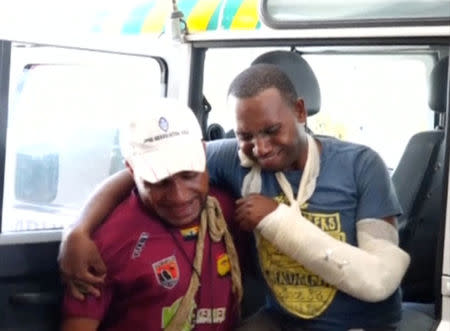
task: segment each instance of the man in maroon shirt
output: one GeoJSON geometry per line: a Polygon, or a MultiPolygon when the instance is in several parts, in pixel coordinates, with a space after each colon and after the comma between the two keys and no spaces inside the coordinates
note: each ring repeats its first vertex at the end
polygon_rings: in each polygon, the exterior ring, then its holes
{"type": "Polygon", "coordinates": [[[236,323],[242,291],[239,265],[235,248],[225,220],[231,220],[234,202],[222,192],[213,189],[209,192],[208,175],[205,169],[205,155],[200,127],[192,111],[174,100],[158,99],[149,108],[133,114],[121,133],[121,150],[127,166],[135,181],[135,189],[114,211],[92,236],[109,271],[98,298],[88,294],[83,302],[72,297],[68,289],[64,298],[62,331],[118,330],[231,330],[236,323]]]}

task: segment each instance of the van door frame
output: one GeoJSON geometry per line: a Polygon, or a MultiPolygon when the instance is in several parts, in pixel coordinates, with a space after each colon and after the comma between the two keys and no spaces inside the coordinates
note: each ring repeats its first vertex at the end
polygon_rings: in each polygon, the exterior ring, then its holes
{"type": "MultiPolygon", "coordinates": [[[[60,316],[59,305],[62,287],[59,278],[57,255],[62,234],[62,229],[48,231],[24,231],[20,233],[0,233],[0,330],[20,329],[31,328],[37,331],[57,330],[60,316]]],[[[191,62],[191,48],[189,44],[174,44],[156,40],[149,48],[148,38],[139,38],[133,42],[127,42],[122,39],[100,40],[86,40],[73,44],[42,41],[12,40],[4,40],[0,39],[0,226],[2,221],[2,214],[5,179],[6,145],[11,77],[12,49],[14,42],[78,50],[82,50],[142,57],[159,57],[165,61],[159,61],[162,70],[167,74],[162,77],[161,83],[164,96],[173,97],[188,102],[190,76],[193,72],[190,66],[185,64],[191,62]]]]}
{"type": "MultiPolygon", "coordinates": [[[[11,51],[11,42],[7,41],[0,41],[0,206],[3,206],[3,197],[4,183],[5,170],[6,150],[6,137],[8,114],[9,95],[10,73],[11,51]]],[[[0,215],[0,225],[1,223],[1,213],[0,215]]]]}

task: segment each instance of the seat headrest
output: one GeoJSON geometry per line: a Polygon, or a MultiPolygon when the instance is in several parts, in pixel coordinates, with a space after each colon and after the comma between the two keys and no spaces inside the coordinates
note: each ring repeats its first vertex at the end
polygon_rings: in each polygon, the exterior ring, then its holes
{"type": "Polygon", "coordinates": [[[299,53],[291,51],[270,51],[272,52],[265,53],[256,58],[252,63],[252,64],[264,63],[278,65],[287,75],[295,86],[297,94],[299,97],[303,98],[309,116],[313,115],[319,112],[321,104],[320,88],[316,76],[308,63],[303,59],[299,53]]]}
{"type": "Polygon", "coordinates": [[[430,90],[428,103],[430,108],[436,112],[444,113],[446,110],[447,86],[448,76],[449,56],[440,60],[434,67],[431,73],[430,78],[430,90]]]}

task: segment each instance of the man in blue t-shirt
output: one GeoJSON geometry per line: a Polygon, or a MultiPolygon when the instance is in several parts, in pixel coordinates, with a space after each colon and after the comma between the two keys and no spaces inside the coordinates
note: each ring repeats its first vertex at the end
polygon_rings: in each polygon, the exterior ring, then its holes
{"type": "MultiPolygon", "coordinates": [[[[250,67],[236,77],[229,89],[229,104],[235,111],[237,140],[226,140],[207,144],[207,165],[213,183],[228,188],[238,197],[236,219],[244,230],[254,230],[256,242],[254,253],[268,290],[267,306],[243,324],[239,330],[345,330],[355,328],[370,330],[394,330],[401,317],[401,301],[398,287],[409,263],[409,256],[398,247],[398,236],[396,228],[396,218],[401,212],[389,175],[380,157],[371,149],[331,138],[309,135],[305,129],[307,113],[302,99],[297,97],[294,86],[279,68],[273,65],[259,64],[250,67]]],[[[93,227],[101,221],[100,215],[106,215],[112,207],[103,203],[94,211],[85,212],[82,223],[85,228],[93,227]]],[[[122,184],[121,192],[127,192],[126,178],[104,186],[94,199],[103,200],[122,184]]],[[[63,258],[62,268],[70,276],[77,272],[75,262],[69,267],[63,258]]],[[[81,251],[73,242],[66,246],[77,253],[65,253],[65,260],[81,251]]],[[[87,256],[81,260],[84,265],[90,264],[87,256]]],[[[120,195],[111,200],[120,200],[120,195]]]]}
{"type": "Polygon", "coordinates": [[[266,309],[241,327],[242,330],[261,330],[282,325],[292,329],[317,330],[343,330],[351,328],[380,329],[394,329],[401,317],[401,299],[398,286],[409,263],[409,256],[397,247],[396,217],[401,210],[385,165],[376,152],[364,146],[340,141],[333,138],[308,135],[305,128],[307,114],[302,100],[297,98],[294,87],[280,70],[270,65],[255,65],[238,75],[231,84],[229,91],[229,103],[236,110],[237,140],[226,140],[209,143],[207,151],[207,163],[212,183],[224,185],[237,196],[245,196],[237,202],[237,220],[245,230],[255,230],[257,259],[268,290],[268,303],[266,309]]]}

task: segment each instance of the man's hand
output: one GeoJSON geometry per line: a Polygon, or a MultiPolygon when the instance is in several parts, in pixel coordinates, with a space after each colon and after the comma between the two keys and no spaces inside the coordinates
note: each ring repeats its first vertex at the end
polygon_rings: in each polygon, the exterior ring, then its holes
{"type": "Polygon", "coordinates": [[[98,251],[97,247],[88,234],[80,230],[74,229],[61,244],[58,259],[59,265],[63,280],[66,283],[74,297],[80,300],[84,300],[85,294],[89,293],[97,297],[101,294],[98,287],[103,283],[106,275],[106,267],[98,251]]]}
{"type": "Polygon", "coordinates": [[[272,212],[277,208],[278,204],[275,200],[258,194],[252,194],[244,198],[238,199],[235,204],[237,205],[235,218],[239,225],[241,229],[248,231],[254,230],[261,220],[267,215],[272,212]]]}

